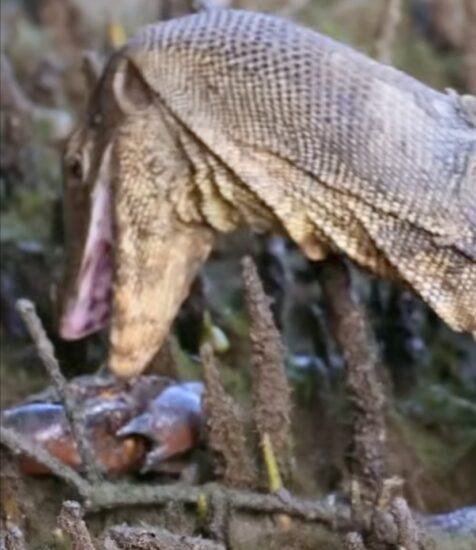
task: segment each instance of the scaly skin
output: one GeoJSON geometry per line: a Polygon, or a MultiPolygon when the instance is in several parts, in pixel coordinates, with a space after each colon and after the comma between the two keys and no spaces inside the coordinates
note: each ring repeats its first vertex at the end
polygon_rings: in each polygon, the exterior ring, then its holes
{"type": "MultiPolygon", "coordinates": [[[[241,226],[287,233],[311,260],[324,258],[330,251],[341,251],[372,272],[404,282],[415,290],[452,328],[476,334],[476,124],[466,107],[476,100],[438,92],[395,70],[380,64],[328,38],[273,17],[229,10],[214,10],[148,27],[110,60],[89,102],[88,113],[70,142],[67,159],[80,154],[90,168],[82,179],[91,190],[104,180],[112,191],[114,282],[110,367],[122,377],[138,374],[160,346],[200,264],[207,258],[215,232],[229,232],[241,226]]],[[[78,287],[78,259],[72,266],[66,291],[71,301],[78,287]]],[[[86,240],[83,233],[75,254],[80,257],[86,240]]]]}

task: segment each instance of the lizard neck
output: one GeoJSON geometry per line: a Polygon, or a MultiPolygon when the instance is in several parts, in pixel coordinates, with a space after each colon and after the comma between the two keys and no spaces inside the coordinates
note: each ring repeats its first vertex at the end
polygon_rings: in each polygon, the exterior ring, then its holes
{"type": "Polygon", "coordinates": [[[241,227],[248,227],[260,232],[281,230],[282,226],[278,219],[268,207],[234,171],[185,129],[180,129],[179,140],[185,156],[189,162],[190,176],[189,183],[182,189],[173,190],[170,197],[179,218],[185,223],[202,222],[221,233],[229,233],[241,227]]]}

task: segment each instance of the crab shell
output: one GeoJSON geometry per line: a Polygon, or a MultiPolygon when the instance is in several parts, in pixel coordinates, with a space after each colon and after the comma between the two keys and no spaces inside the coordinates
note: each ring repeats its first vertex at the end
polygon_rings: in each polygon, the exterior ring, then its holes
{"type": "MultiPolygon", "coordinates": [[[[114,476],[138,470],[143,461],[146,451],[144,441],[139,437],[118,438],[115,433],[121,425],[131,418],[133,412],[122,399],[100,399],[96,398],[85,403],[88,410],[85,420],[85,427],[98,463],[104,473],[114,476]]],[[[76,443],[72,435],[63,406],[59,404],[45,403],[29,403],[2,412],[1,417],[2,425],[15,431],[34,443],[38,444],[63,463],[77,470],[82,467],[76,443]]],[[[30,457],[23,454],[19,457],[20,467],[27,475],[46,475],[51,474],[47,468],[30,457]]]]}

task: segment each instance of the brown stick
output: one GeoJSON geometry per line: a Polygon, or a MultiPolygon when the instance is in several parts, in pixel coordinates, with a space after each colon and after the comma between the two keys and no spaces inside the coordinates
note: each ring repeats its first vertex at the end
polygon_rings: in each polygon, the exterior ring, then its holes
{"type": "Polygon", "coordinates": [[[256,513],[269,514],[285,514],[305,520],[330,526],[338,530],[346,530],[350,528],[350,511],[348,506],[343,504],[337,504],[326,501],[301,499],[291,496],[285,498],[278,494],[267,494],[235,489],[230,489],[217,484],[211,483],[200,486],[164,485],[154,486],[102,482],[94,491],[86,505],[88,510],[93,512],[127,506],[142,505],[165,505],[171,501],[179,503],[196,505],[201,494],[209,495],[208,500],[212,502],[217,499],[228,503],[232,509],[256,513]]]}
{"type": "Polygon", "coordinates": [[[214,461],[214,470],[215,476],[229,486],[236,487],[250,487],[256,484],[256,477],[252,460],[246,444],[246,439],[243,425],[238,408],[231,396],[227,394],[221,382],[218,370],[216,366],[213,351],[210,345],[205,344],[200,349],[203,371],[203,375],[205,386],[205,392],[202,399],[203,415],[206,420],[206,442],[211,451],[214,461]]]}
{"type": "Polygon", "coordinates": [[[83,416],[77,406],[73,395],[69,390],[67,382],[61,372],[58,361],[55,356],[53,345],[49,339],[37,314],[34,304],[28,300],[22,299],[17,301],[17,309],[26,325],[38,353],[54,385],[60,399],[64,406],[65,413],[70,425],[71,431],[78,447],[78,452],[87,478],[92,484],[97,483],[101,476],[101,472],[97,464],[95,455],[86,432],[83,416]]]}
{"type": "Polygon", "coordinates": [[[464,76],[469,93],[476,95],[476,34],[475,30],[476,26],[476,0],[466,0],[465,5],[466,19],[465,38],[463,42],[463,62],[464,76]]]}
{"type": "Polygon", "coordinates": [[[10,62],[6,55],[2,53],[0,56],[0,81],[2,93],[0,97],[0,104],[2,108],[21,114],[23,116],[31,116],[33,109],[33,105],[24,93],[14,75],[12,67],[10,62]]]}
{"type": "Polygon", "coordinates": [[[201,538],[175,534],[163,528],[139,528],[123,526],[117,526],[108,530],[105,540],[107,542],[112,541],[121,548],[139,548],[142,550],[225,550],[225,546],[210,540],[201,538]]]}
{"type": "Polygon", "coordinates": [[[358,532],[352,532],[345,535],[344,540],[344,546],[345,550],[366,550],[362,537],[358,532]]]}
{"type": "Polygon", "coordinates": [[[375,58],[381,62],[386,63],[390,63],[392,58],[392,51],[396,36],[398,26],[401,20],[402,6],[402,0],[386,0],[384,8],[377,29],[375,41],[375,58]]]}
{"type": "Polygon", "coordinates": [[[310,4],[310,0],[288,0],[283,7],[279,8],[276,13],[279,16],[285,18],[292,18],[300,12],[310,4]]]}
{"type": "Polygon", "coordinates": [[[253,414],[255,423],[261,443],[268,434],[280,466],[281,474],[289,478],[290,468],[291,421],[291,393],[285,370],[285,352],[281,337],[276,326],[269,306],[270,302],[264,291],[256,266],[250,257],[245,257],[242,262],[242,271],[250,328],[251,352],[251,362],[253,366],[254,381],[253,388],[254,395],[253,414]]]}
{"type": "MultiPolygon", "coordinates": [[[[26,546],[23,533],[19,527],[15,526],[13,527],[7,528],[4,537],[4,544],[5,550],[26,550],[26,546]]],[[[0,548],[4,548],[1,546],[0,544],[0,548]]]]}
{"type": "Polygon", "coordinates": [[[359,483],[364,505],[372,506],[376,503],[387,474],[386,456],[385,395],[377,373],[378,365],[378,356],[375,344],[369,333],[365,312],[352,292],[350,271],[344,261],[338,258],[333,258],[326,262],[318,272],[329,311],[334,335],[343,352],[347,367],[346,376],[347,391],[353,411],[353,451],[351,469],[353,476],[359,483]]]}
{"type": "Polygon", "coordinates": [[[82,517],[82,512],[80,504],[74,501],[64,501],[61,511],[58,517],[58,525],[69,537],[73,550],[96,550],[96,546],[93,542],[92,537],[82,517]]]}
{"type": "Polygon", "coordinates": [[[390,510],[398,530],[398,545],[408,550],[420,550],[424,544],[421,531],[414,519],[406,501],[402,497],[398,497],[393,500],[390,510]]]}
{"type": "Polygon", "coordinates": [[[91,492],[91,485],[76,472],[71,468],[54,457],[46,450],[36,443],[32,442],[10,429],[0,426],[0,443],[9,449],[14,454],[18,454],[22,453],[32,458],[37,462],[44,466],[55,475],[74,488],[84,498],[88,498],[91,492]]]}

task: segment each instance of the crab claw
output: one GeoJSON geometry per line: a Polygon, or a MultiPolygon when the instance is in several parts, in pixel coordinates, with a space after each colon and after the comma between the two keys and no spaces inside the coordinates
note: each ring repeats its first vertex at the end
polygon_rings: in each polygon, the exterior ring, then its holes
{"type": "Polygon", "coordinates": [[[149,452],[146,456],[145,461],[140,471],[143,474],[160,470],[160,465],[171,456],[169,447],[166,445],[155,447],[155,448],[149,452]]]}
{"type": "Polygon", "coordinates": [[[132,435],[140,435],[151,439],[151,434],[153,434],[153,419],[150,413],[145,413],[141,415],[136,417],[130,421],[125,425],[118,430],[116,434],[119,437],[126,437],[132,435]]]}
{"type": "Polygon", "coordinates": [[[201,396],[205,387],[199,382],[187,382],[167,387],[159,396],[150,403],[145,413],[131,420],[115,434],[120,437],[142,436],[148,439],[152,444],[152,449],[147,455],[141,472],[155,471],[159,469],[162,462],[192,449],[199,443],[201,434],[202,418],[201,396]]]}

